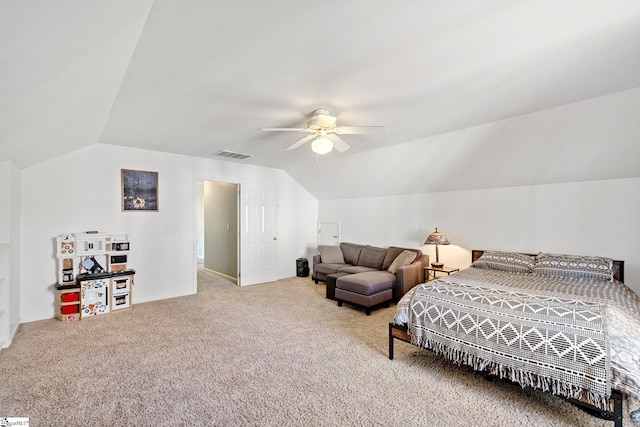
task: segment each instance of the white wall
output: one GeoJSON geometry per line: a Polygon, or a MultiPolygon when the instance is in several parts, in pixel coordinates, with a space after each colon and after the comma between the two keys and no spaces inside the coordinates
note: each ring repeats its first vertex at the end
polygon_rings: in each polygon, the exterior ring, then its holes
{"type": "Polygon", "coordinates": [[[23,322],[54,317],[54,284],[56,280],[56,261],[54,255],[54,238],[63,233],[93,230],[130,233],[132,250],[127,264],[136,270],[133,303],[185,295],[196,291],[196,189],[198,180],[224,181],[277,188],[281,228],[278,267],[279,277],[295,276],[295,259],[304,255],[316,241],[317,200],[281,170],[107,145],[98,144],[22,170],[22,220],[21,309],[23,322]],[[120,201],[120,172],[121,168],[159,171],[159,212],[122,212],[120,201]]]}
{"type": "Polygon", "coordinates": [[[625,283],[640,295],[640,252],[636,247],[640,239],[640,178],[476,190],[319,201],[319,220],[341,220],[342,241],[385,246],[394,245],[420,248],[435,259],[435,247],[422,245],[427,236],[436,227],[447,236],[452,246],[440,246],[440,260],[448,266],[465,268],[470,264],[470,250],[475,249],[487,249],[536,253],[540,251],[557,253],[604,256],[625,261],[625,283]]]}

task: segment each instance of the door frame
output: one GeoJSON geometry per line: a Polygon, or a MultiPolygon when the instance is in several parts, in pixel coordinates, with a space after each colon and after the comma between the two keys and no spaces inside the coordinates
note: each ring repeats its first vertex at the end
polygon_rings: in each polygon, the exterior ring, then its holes
{"type": "MultiPolygon", "coordinates": [[[[237,186],[237,213],[238,217],[236,234],[237,240],[237,282],[238,286],[244,286],[248,284],[255,284],[268,282],[272,279],[277,281],[277,254],[276,261],[273,266],[275,270],[272,277],[265,277],[264,274],[262,279],[253,283],[247,283],[246,274],[243,274],[243,267],[247,263],[242,261],[244,257],[243,246],[246,245],[242,235],[245,225],[245,217],[244,210],[246,205],[243,201],[244,195],[249,189],[261,188],[259,190],[271,192],[273,197],[272,200],[275,211],[276,219],[274,220],[277,234],[278,219],[277,221],[278,201],[276,192],[272,189],[266,187],[252,186],[238,182],[232,182],[208,177],[198,176],[194,176],[194,230],[193,253],[193,269],[194,273],[193,284],[193,292],[197,294],[197,247],[198,225],[198,183],[207,181],[233,184],[237,186]]],[[[277,235],[273,235],[273,240],[277,240],[277,235]]],[[[261,258],[261,263],[265,260],[261,258]]]]}
{"type": "Polygon", "coordinates": [[[194,293],[197,293],[198,246],[197,244],[199,235],[198,234],[198,183],[211,182],[230,184],[236,185],[237,190],[236,194],[237,214],[237,224],[235,232],[236,240],[236,257],[237,285],[241,287],[241,257],[242,253],[241,248],[241,231],[240,233],[242,215],[241,212],[241,183],[234,182],[197,176],[196,175],[194,183],[194,236],[195,236],[193,248],[194,266],[194,280],[193,287],[194,293]]]}

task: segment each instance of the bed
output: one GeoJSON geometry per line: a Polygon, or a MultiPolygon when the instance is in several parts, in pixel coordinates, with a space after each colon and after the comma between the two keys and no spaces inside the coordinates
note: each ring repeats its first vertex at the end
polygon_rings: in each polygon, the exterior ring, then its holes
{"type": "Polygon", "coordinates": [[[640,398],[640,338],[627,332],[640,330],[640,298],[624,284],[624,262],[602,257],[586,257],[540,253],[536,255],[507,252],[473,250],[471,268],[415,286],[398,303],[393,321],[389,325],[389,358],[393,360],[394,340],[400,340],[434,352],[460,365],[466,365],[490,375],[514,381],[524,387],[532,387],[566,398],[596,416],[614,422],[616,427],[622,427],[622,395],[640,398]]]}

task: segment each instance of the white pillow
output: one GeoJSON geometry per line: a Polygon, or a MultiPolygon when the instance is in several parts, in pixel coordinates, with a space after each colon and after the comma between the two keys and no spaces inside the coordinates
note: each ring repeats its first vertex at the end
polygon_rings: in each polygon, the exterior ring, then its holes
{"type": "Polygon", "coordinates": [[[399,254],[392,263],[387,270],[394,275],[399,268],[410,264],[416,259],[417,253],[413,251],[405,250],[399,254]]]}
{"type": "Polygon", "coordinates": [[[342,251],[339,246],[322,245],[317,248],[321,257],[321,262],[331,264],[343,264],[345,263],[342,251]]]}

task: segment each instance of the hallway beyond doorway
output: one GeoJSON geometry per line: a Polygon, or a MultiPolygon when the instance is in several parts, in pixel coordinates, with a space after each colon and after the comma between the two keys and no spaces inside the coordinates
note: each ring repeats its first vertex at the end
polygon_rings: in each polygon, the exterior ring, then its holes
{"type": "Polygon", "coordinates": [[[209,291],[229,288],[237,286],[234,282],[227,277],[223,275],[207,269],[197,269],[197,293],[209,291]]]}

